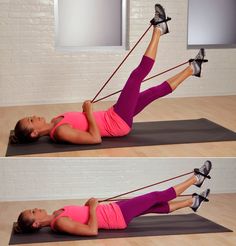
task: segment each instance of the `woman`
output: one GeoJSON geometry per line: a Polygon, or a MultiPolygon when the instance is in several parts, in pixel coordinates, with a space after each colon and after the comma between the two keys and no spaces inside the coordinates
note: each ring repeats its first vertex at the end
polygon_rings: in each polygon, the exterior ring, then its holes
{"type": "Polygon", "coordinates": [[[75,144],[99,144],[104,136],[110,137],[123,136],[127,135],[132,129],[133,118],[148,105],[155,100],[168,94],[175,90],[185,79],[193,75],[194,76],[200,77],[202,64],[204,61],[204,51],[202,48],[195,59],[191,59],[188,66],[181,72],[159,85],[140,92],[141,83],[153,67],[156,56],[160,36],[170,32],[166,21],[167,19],[164,9],[160,4],[155,4],[155,16],[151,21],[153,28],[153,32],[151,40],[139,66],[132,72],[121,93],[115,105],[107,110],[103,111],[93,112],[91,101],[85,101],[83,105],[83,112],[68,112],[53,118],[50,122],[46,122],[45,118],[34,116],[24,118],[18,121],[14,129],[14,133],[10,138],[10,143],[23,143],[36,141],[42,136],[48,135],[54,142],[67,142],[75,144]],[[161,21],[165,22],[159,23],[161,21]]]}
{"type": "Polygon", "coordinates": [[[106,204],[98,204],[97,199],[92,198],[87,201],[84,206],[66,206],[49,214],[45,210],[37,208],[23,211],[19,216],[14,228],[15,232],[21,233],[30,232],[36,232],[43,227],[51,227],[52,230],[59,232],[83,236],[93,236],[98,234],[98,229],[122,229],[126,228],[133,218],[146,214],[153,213],[170,213],[179,209],[189,207],[196,212],[203,202],[208,200],[207,198],[211,190],[208,189],[199,194],[194,193],[190,199],[179,201],[171,201],[183,193],[188,188],[192,185],[199,187],[202,185],[206,177],[210,172],[212,165],[210,161],[206,161],[202,167],[198,169],[194,169],[194,175],[183,182],[175,186],[163,191],[158,191],[145,194],[134,198],[106,204]]]}

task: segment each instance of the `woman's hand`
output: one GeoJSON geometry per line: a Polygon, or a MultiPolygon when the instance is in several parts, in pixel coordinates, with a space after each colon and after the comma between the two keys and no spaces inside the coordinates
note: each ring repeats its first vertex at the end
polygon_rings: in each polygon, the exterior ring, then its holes
{"type": "Polygon", "coordinates": [[[98,199],[94,198],[90,198],[85,204],[85,206],[87,206],[91,207],[96,208],[98,204],[98,199]]]}
{"type": "Polygon", "coordinates": [[[56,137],[56,140],[61,141],[68,142],[76,144],[97,144],[102,142],[101,135],[93,112],[92,103],[92,102],[88,100],[83,103],[83,111],[88,123],[88,128],[86,131],[72,128],[71,126],[65,125],[64,124],[57,128],[55,132],[54,137],[56,137]]]}
{"type": "Polygon", "coordinates": [[[96,212],[96,208],[98,204],[98,200],[94,198],[91,198],[84,204],[89,207],[89,218],[87,224],[83,224],[75,221],[70,218],[66,217],[60,217],[60,218],[56,220],[54,227],[59,231],[64,232],[71,234],[83,236],[94,236],[98,235],[98,225],[96,212]]]}
{"type": "Polygon", "coordinates": [[[86,102],[85,100],[82,106],[83,110],[83,112],[88,113],[89,111],[89,113],[93,112],[92,102],[90,100],[86,100],[86,102]]]}

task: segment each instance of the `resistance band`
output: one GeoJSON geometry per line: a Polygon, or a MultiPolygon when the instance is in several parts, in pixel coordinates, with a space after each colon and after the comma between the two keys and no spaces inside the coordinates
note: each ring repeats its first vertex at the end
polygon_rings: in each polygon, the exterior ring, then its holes
{"type": "MultiPolygon", "coordinates": [[[[120,64],[108,79],[102,87],[91,101],[93,103],[97,97],[104,88],[115,74],[125,61],[136,47],[140,42],[149,30],[151,28],[152,24],[146,29],[146,30],[136,43],[134,46],[126,56],[120,64]]],[[[171,19],[172,18],[168,17],[164,20],[160,21],[154,24],[156,24],[157,25],[161,23],[170,21],[171,19]]]]}
{"type": "MultiPolygon", "coordinates": [[[[166,70],[162,72],[148,78],[142,81],[142,83],[154,78],[170,71],[175,69],[188,63],[190,62],[188,61],[185,62],[180,64],[176,66],[166,70]]],[[[118,90],[120,91],[117,91],[113,93],[103,97],[92,102],[94,103],[98,102],[109,97],[114,95],[122,91],[123,90],[118,90]]]]}
{"type": "Polygon", "coordinates": [[[111,79],[115,74],[124,62],[129,56],[131,53],[142,39],[146,34],[148,32],[152,25],[150,25],[144,33],[136,43],[134,46],[126,56],[120,64],[108,79],[102,87],[91,101],[93,103],[94,101],[100,93],[111,79]]]}
{"type": "MultiPolygon", "coordinates": [[[[156,183],[141,187],[142,188],[135,189],[118,195],[111,197],[101,200],[98,201],[100,202],[104,202],[108,201],[117,200],[116,198],[132,193],[138,191],[148,188],[153,186],[158,185],[162,183],[170,181],[181,177],[186,176],[195,172],[195,170],[193,171],[176,176],[172,178],[161,181],[156,183]]],[[[188,195],[181,195],[184,196],[190,196],[188,195]]]]}
{"type": "MultiPolygon", "coordinates": [[[[195,60],[195,61],[199,61],[199,59],[189,59],[189,60],[173,67],[157,74],[150,77],[142,81],[142,83],[154,78],[170,71],[182,66],[187,64],[195,60]]],[[[118,90],[120,91],[117,91],[101,98],[94,101],[92,102],[94,103],[98,102],[109,97],[114,95],[122,91],[123,90],[118,90]]],[[[203,59],[203,60],[200,61],[202,62],[208,62],[208,60],[207,59],[203,59]]]]}

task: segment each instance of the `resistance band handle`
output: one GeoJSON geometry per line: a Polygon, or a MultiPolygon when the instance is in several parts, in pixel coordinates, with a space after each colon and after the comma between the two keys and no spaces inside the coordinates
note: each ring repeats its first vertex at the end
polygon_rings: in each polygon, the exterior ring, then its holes
{"type": "Polygon", "coordinates": [[[151,24],[157,26],[155,25],[161,24],[161,23],[170,21],[171,19],[172,18],[168,17],[167,18],[160,21],[155,22],[155,21],[154,17],[150,22],[151,24]]]}
{"type": "Polygon", "coordinates": [[[202,176],[206,178],[211,179],[211,176],[207,175],[205,175],[205,174],[200,172],[199,169],[194,169],[194,173],[196,174],[200,174],[202,176]]]}
{"type": "Polygon", "coordinates": [[[192,196],[198,196],[204,200],[205,202],[209,202],[209,198],[208,200],[207,198],[196,193],[193,193],[192,196]]]}
{"type": "Polygon", "coordinates": [[[197,61],[205,63],[206,62],[208,62],[208,59],[195,59],[191,58],[193,59],[189,59],[189,62],[197,61]]]}

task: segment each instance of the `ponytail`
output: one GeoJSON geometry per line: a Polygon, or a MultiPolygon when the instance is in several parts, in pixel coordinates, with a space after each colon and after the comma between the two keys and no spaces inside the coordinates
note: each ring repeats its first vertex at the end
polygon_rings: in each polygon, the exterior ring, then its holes
{"type": "Polygon", "coordinates": [[[19,139],[18,138],[15,134],[15,131],[13,130],[10,132],[9,141],[11,144],[16,144],[20,143],[19,139]]]}
{"type": "Polygon", "coordinates": [[[13,227],[14,234],[15,233],[23,233],[22,229],[20,227],[18,222],[14,222],[13,227]]]}

